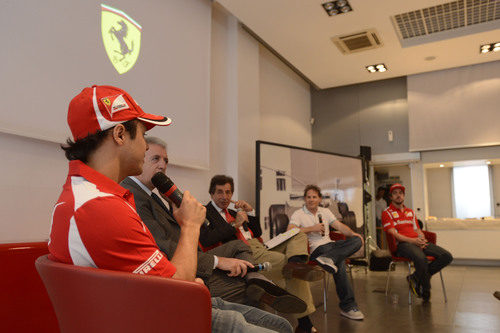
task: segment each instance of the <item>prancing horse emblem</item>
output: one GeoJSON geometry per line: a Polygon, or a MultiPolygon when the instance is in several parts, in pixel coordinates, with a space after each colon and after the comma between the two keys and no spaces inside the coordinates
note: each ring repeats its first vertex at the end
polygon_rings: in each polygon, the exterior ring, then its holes
{"type": "Polygon", "coordinates": [[[142,27],[128,15],[122,11],[103,4],[101,4],[101,30],[104,46],[109,59],[120,75],[130,70],[136,62],[139,55],[141,38],[142,27]]]}

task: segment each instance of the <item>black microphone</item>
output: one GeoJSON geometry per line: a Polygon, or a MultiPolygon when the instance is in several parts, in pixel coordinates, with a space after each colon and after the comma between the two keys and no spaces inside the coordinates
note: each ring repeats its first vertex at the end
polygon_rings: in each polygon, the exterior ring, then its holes
{"type": "MultiPolygon", "coordinates": [[[[320,214],[318,214],[318,217],[319,223],[323,224],[322,215],[320,214]]],[[[325,232],[324,230],[321,232],[322,236],[325,236],[325,232]]]]}
{"type": "Polygon", "coordinates": [[[266,262],[258,264],[257,264],[252,268],[248,267],[247,270],[247,272],[254,272],[263,271],[267,271],[271,270],[272,266],[270,262],[266,262]]]}
{"type": "MultiPolygon", "coordinates": [[[[153,184],[158,190],[161,193],[165,195],[178,207],[180,207],[183,198],[183,194],[177,187],[171,179],[162,172],[157,172],[152,178],[151,180],[153,184]]],[[[210,224],[208,220],[205,219],[204,226],[208,226],[210,224]]]]}

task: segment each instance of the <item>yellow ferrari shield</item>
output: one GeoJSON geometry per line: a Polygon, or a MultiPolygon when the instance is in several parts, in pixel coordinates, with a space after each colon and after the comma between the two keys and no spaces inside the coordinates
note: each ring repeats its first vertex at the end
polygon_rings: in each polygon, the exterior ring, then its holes
{"type": "Polygon", "coordinates": [[[132,68],[138,59],[141,43],[141,35],[142,27],[128,15],[122,11],[103,4],[101,4],[101,29],[104,47],[111,62],[119,74],[124,74],[132,68]]]}

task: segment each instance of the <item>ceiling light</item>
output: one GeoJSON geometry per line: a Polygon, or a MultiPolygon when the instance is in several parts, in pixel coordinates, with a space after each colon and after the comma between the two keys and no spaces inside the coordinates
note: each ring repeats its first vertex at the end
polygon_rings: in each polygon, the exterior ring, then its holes
{"type": "Polygon", "coordinates": [[[335,5],[334,4],[330,2],[331,3],[327,3],[323,4],[323,6],[325,9],[325,10],[329,11],[335,8],[335,5]]]}
{"type": "Polygon", "coordinates": [[[496,52],[500,51],[500,42],[495,42],[493,43],[480,45],[480,53],[484,54],[485,53],[492,52],[496,52]]]}
{"type": "Polygon", "coordinates": [[[386,68],[385,64],[376,64],[372,65],[365,66],[365,67],[368,71],[372,73],[377,72],[383,72],[387,71],[387,66],[386,68]]]}
{"type": "Polygon", "coordinates": [[[347,0],[338,0],[334,1],[331,1],[323,3],[322,5],[325,10],[329,16],[333,16],[351,11],[352,11],[352,7],[351,6],[347,0]]]}
{"type": "Polygon", "coordinates": [[[444,167],[444,164],[440,164],[439,167],[442,168],[444,167]]]}
{"type": "Polygon", "coordinates": [[[487,165],[491,164],[491,161],[486,161],[486,164],[489,164],[487,165]]]}
{"type": "Polygon", "coordinates": [[[341,6],[341,11],[342,13],[346,13],[352,10],[351,9],[349,6],[343,6],[342,8],[341,6]]]}

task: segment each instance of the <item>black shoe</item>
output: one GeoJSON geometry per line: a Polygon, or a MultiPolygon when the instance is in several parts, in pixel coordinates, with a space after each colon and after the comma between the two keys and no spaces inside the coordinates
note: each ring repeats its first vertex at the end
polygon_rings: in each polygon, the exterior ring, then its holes
{"type": "Polygon", "coordinates": [[[496,291],[493,293],[494,297],[496,297],[499,301],[500,299],[500,291],[496,291]]]}
{"type": "Polygon", "coordinates": [[[420,290],[418,282],[416,280],[414,275],[412,274],[413,275],[408,275],[406,279],[407,279],[409,286],[410,289],[414,295],[420,298],[422,295],[420,292],[420,290]]]}
{"type": "Polygon", "coordinates": [[[423,302],[429,302],[431,294],[429,290],[425,291],[423,291],[422,294],[423,302]]]}
{"type": "Polygon", "coordinates": [[[299,298],[289,293],[285,290],[266,280],[257,278],[247,280],[247,294],[250,299],[264,303],[281,313],[303,313],[307,308],[306,303],[299,298]]]}

